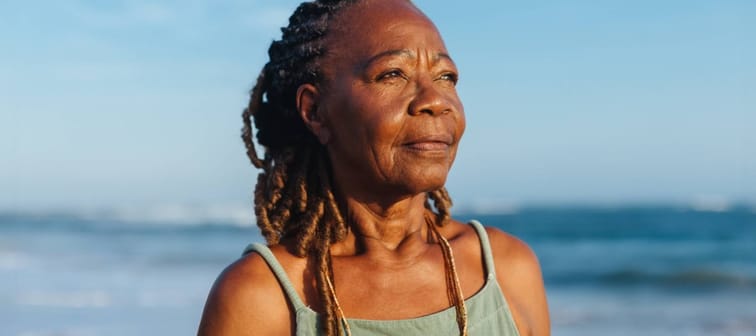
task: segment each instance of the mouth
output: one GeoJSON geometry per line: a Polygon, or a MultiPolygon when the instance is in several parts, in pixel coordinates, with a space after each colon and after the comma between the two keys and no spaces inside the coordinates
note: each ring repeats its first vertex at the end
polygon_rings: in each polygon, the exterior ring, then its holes
{"type": "Polygon", "coordinates": [[[431,135],[413,138],[403,144],[403,146],[414,151],[429,152],[445,151],[449,149],[453,142],[452,136],[443,134],[439,134],[435,135],[431,135]]]}

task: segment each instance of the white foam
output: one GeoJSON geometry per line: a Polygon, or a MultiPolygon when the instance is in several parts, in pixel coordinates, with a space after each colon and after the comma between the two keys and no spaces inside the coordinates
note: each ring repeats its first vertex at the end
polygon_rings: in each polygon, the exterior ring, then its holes
{"type": "Polygon", "coordinates": [[[192,298],[187,296],[186,293],[174,292],[175,293],[150,291],[144,291],[139,294],[137,301],[139,306],[147,308],[168,307],[186,307],[196,303],[192,298]]]}
{"type": "Polygon", "coordinates": [[[19,214],[33,216],[68,215],[95,222],[108,221],[115,221],[129,223],[149,224],[186,225],[210,224],[231,225],[242,227],[254,226],[256,222],[252,205],[235,203],[215,204],[166,203],[153,205],[127,205],[111,208],[90,208],[49,211],[42,210],[25,212],[19,214]]]}
{"type": "Polygon", "coordinates": [[[0,270],[6,271],[23,269],[28,267],[32,263],[32,259],[28,256],[12,251],[0,251],[0,270]]]}
{"type": "Polygon", "coordinates": [[[476,214],[487,215],[485,214],[496,215],[505,215],[516,214],[521,208],[513,201],[505,199],[480,199],[461,207],[465,211],[469,211],[476,214]]]}
{"type": "Polygon", "coordinates": [[[79,291],[61,292],[35,291],[21,293],[17,298],[17,304],[29,306],[65,308],[103,308],[112,305],[112,298],[105,292],[101,290],[79,291]]]}
{"type": "Polygon", "coordinates": [[[115,219],[127,222],[140,222],[176,224],[219,223],[227,223],[239,226],[251,226],[255,224],[253,209],[251,205],[221,204],[200,205],[192,204],[165,204],[148,207],[124,207],[113,210],[110,215],[115,219]]]}
{"type": "Polygon", "coordinates": [[[691,208],[696,211],[709,212],[725,212],[730,210],[732,206],[730,202],[724,196],[718,195],[702,195],[695,198],[691,205],[691,208]]]}
{"type": "Polygon", "coordinates": [[[86,336],[97,335],[97,333],[91,330],[81,329],[69,329],[62,330],[55,330],[33,331],[24,331],[16,335],[18,336],[86,336]]]}

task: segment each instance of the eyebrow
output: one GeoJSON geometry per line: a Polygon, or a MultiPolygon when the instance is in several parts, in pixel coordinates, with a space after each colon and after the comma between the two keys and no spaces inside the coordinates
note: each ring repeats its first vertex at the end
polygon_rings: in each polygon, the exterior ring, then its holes
{"type": "MultiPolygon", "coordinates": [[[[373,63],[381,58],[391,56],[404,56],[412,58],[416,57],[415,53],[408,49],[395,49],[381,52],[371,57],[365,62],[365,67],[373,63]]],[[[453,61],[447,53],[440,52],[435,54],[433,58],[433,62],[436,63],[442,58],[445,58],[453,63],[453,61]]]]}

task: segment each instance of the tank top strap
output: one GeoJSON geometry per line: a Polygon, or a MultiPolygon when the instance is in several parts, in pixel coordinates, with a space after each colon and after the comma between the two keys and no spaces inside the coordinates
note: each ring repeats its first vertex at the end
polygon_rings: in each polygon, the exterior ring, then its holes
{"type": "Polygon", "coordinates": [[[483,225],[479,221],[475,220],[471,220],[470,223],[476,231],[480,240],[481,247],[485,266],[488,279],[496,279],[496,273],[494,264],[494,260],[491,248],[489,239],[486,231],[483,225]]]}
{"type": "Polygon", "coordinates": [[[295,311],[296,311],[307,306],[303,303],[294,287],[283,268],[274,255],[268,246],[258,243],[252,243],[247,246],[242,254],[243,256],[253,252],[257,253],[264,259],[271,269],[279,282],[283,288],[295,311]]]}

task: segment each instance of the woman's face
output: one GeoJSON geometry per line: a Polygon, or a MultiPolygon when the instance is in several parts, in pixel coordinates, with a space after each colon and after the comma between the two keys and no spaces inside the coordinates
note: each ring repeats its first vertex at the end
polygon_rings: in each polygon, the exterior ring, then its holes
{"type": "Polygon", "coordinates": [[[321,67],[325,78],[318,101],[318,111],[329,134],[326,144],[332,163],[335,181],[341,188],[360,188],[369,192],[394,193],[412,195],[437,189],[443,186],[456,153],[457,146],[465,128],[463,108],[456,91],[457,71],[433,23],[408,1],[398,0],[368,0],[343,10],[331,25],[326,41],[326,54],[321,59],[321,67]]]}

